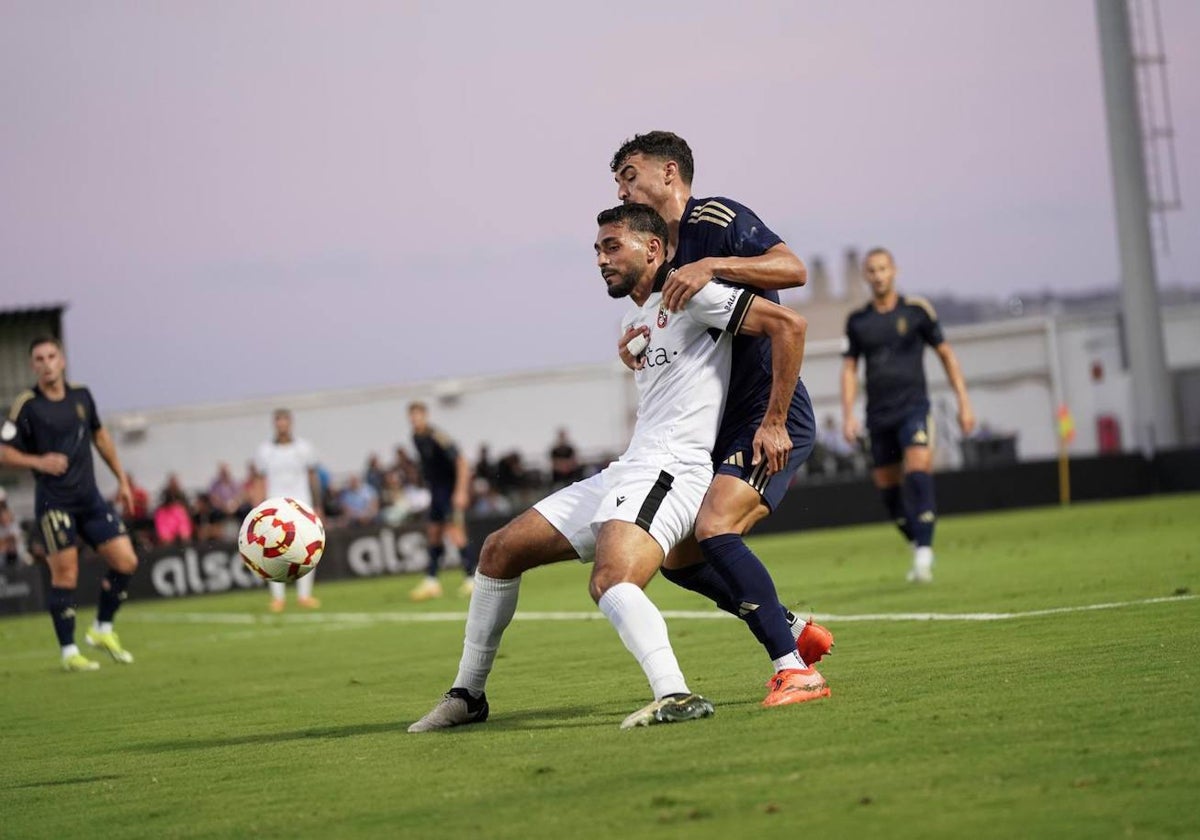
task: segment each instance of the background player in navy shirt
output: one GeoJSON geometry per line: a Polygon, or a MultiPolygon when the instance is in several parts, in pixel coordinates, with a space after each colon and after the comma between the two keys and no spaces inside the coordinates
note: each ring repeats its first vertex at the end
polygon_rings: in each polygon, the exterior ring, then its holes
{"type": "Polygon", "coordinates": [[[443,592],[437,576],[445,550],[444,541],[448,536],[458,549],[466,577],[459,590],[459,595],[470,596],[473,591],[473,578],[477,559],[466,534],[465,513],[468,505],[472,470],[454,440],[428,423],[428,409],[424,403],[414,402],[408,407],[414,446],[418,455],[427,487],[431,495],[427,529],[429,564],[425,578],[410,594],[411,600],[422,601],[442,596],[443,592]]]}
{"type": "Polygon", "coordinates": [[[96,621],[85,637],[88,644],[106,651],[117,663],[132,664],[133,656],[122,647],[112,625],[138,561],[122,520],[96,486],[92,453],[93,444],[118,481],[118,497],[127,511],[133,508],[132,491],[110,436],[102,425],[89,389],[65,381],[65,356],[58,338],[38,337],[29,349],[37,386],[18,396],[0,431],[0,462],[6,466],[31,469],[36,479],[35,510],[40,537],[45,544],[51,579],[48,605],[62,653],[62,666],[68,671],[96,670],[99,664],[81,655],[74,639],[78,556],[77,539],[81,539],[96,550],[110,568],[101,583],[96,621]]]}
{"type": "Polygon", "coordinates": [[[936,511],[931,471],[934,433],[923,366],[924,347],[931,346],[939,356],[958,403],[958,421],[964,436],[973,432],[975,420],[958,360],[943,335],[932,305],[919,297],[899,295],[895,288],[896,267],[891,253],[882,247],[870,250],[864,261],[864,276],[872,290],[872,301],[848,317],[841,387],[844,437],[854,444],[862,431],[854,412],[859,357],[866,359],[866,420],[874,465],[872,477],[894,522],[914,547],[913,565],[907,578],[914,583],[932,581],[932,544],[936,511]]]}
{"type": "MultiPolygon", "coordinates": [[[[733,359],[725,409],[713,454],[716,474],[696,519],[694,537],[675,547],[662,566],[663,575],[678,585],[708,597],[722,609],[742,618],[772,659],[776,674],[764,705],[781,705],[829,695],[825,681],[811,666],[828,651],[833,639],[825,628],[798,620],[781,604],[769,573],[742,537],[777,506],[795,474],[812,450],[816,432],[809,394],[800,380],[785,382],[773,376],[772,346],[769,338],[740,336],[734,339],[733,359]],[[787,407],[786,412],[768,412],[768,403],[787,407]]],[[[778,289],[804,285],[807,272],[800,258],[746,206],[725,197],[698,199],[690,194],[695,162],[686,140],[670,132],[654,131],[629,139],[616,151],[611,162],[621,202],[649,204],[666,219],[670,235],[670,263],[675,269],[662,289],[665,309],[675,312],[715,277],[778,303],[778,289]]],[[[618,345],[624,361],[636,369],[641,362],[629,356],[626,346],[634,334],[628,331],[618,345]]]]}

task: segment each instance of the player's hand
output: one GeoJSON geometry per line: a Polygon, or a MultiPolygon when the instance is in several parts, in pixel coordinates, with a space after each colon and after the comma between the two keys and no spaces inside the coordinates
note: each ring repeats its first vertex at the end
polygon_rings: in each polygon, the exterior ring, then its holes
{"type": "Polygon", "coordinates": [[[134,500],[131,486],[127,477],[123,474],[119,481],[117,492],[117,500],[121,509],[127,516],[131,516],[134,509],[134,500]]]}
{"type": "Polygon", "coordinates": [[[625,366],[634,371],[641,370],[645,365],[645,358],[644,353],[636,355],[630,353],[628,349],[629,342],[637,335],[641,335],[648,341],[650,333],[649,327],[642,325],[629,328],[618,342],[618,351],[620,359],[625,366]]]}
{"type": "Polygon", "coordinates": [[[713,271],[707,267],[711,264],[706,258],[696,262],[687,264],[671,272],[664,285],[662,293],[662,303],[669,312],[678,312],[702,288],[714,278],[713,271]]]}
{"type": "Polygon", "coordinates": [[[783,422],[764,422],[755,433],[752,445],[752,467],[764,460],[767,461],[768,474],[772,475],[783,470],[786,466],[792,446],[792,442],[783,422]]]}
{"type": "Polygon", "coordinates": [[[62,475],[67,471],[68,465],[68,461],[67,456],[61,453],[52,452],[41,455],[35,468],[39,471],[46,474],[56,476],[62,475]]]}
{"type": "Polygon", "coordinates": [[[451,503],[453,509],[458,512],[465,512],[469,503],[469,494],[466,490],[460,491],[457,490],[452,494],[451,503]]]}
{"type": "Polygon", "coordinates": [[[857,446],[859,438],[861,434],[861,426],[858,420],[853,414],[845,418],[843,425],[843,437],[849,444],[857,446]]]}
{"type": "Polygon", "coordinates": [[[976,419],[970,404],[964,401],[959,407],[958,416],[958,421],[961,429],[964,436],[970,436],[975,429],[976,425],[976,419]]]}

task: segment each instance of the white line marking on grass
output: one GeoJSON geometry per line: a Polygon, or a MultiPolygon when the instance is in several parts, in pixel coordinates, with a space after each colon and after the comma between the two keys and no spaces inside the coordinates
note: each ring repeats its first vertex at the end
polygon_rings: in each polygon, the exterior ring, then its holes
{"type": "MultiPolygon", "coordinates": [[[[197,613],[131,611],[122,615],[122,622],[177,624],[255,624],[269,626],[284,624],[319,624],[368,625],[392,623],[424,623],[465,622],[466,612],[335,612],[277,615],[205,612],[197,613]]],[[[922,612],[918,613],[814,614],[814,620],[831,623],[906,621],[961,621],[965,622],[998,621],[1159,604],[1192,601],[1200,596],[1189,594],[1134,600],[1009,612],[951,613],[922,612]]],[[[518,621],[585,621],[606,619],[599,611],[565,611],[543,612],[518,611],[513,618],[518,621]]],[[[732,615],[716,610],[687,611],[667,610],[662,613],[666,619],[698,620],[733,619],[732,615]]]]}

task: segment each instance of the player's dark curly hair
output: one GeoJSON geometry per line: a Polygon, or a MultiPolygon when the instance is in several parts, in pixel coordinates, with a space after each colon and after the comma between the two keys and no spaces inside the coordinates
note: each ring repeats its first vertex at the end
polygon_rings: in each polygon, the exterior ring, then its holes
{"type": "Polygon", "coordinates": [[[614,155],[610,164],[611,171],[616,173],[624,161],[631,155],[639,152],[647,157],[675,161],[679,168],[680,175],[685,184],[691,185],[694,173],[694,164],[692,150],[685,140],[672,132],[662,131],[652,131],[645,134],[635,135],[632,139],[626,140],[614,155]]]}
{"type": "Polygon", "coordinates": [[[648,234],[659,239],[665,249],[669,241],[669,232],[666,221],[650,205],[631,203],[616,206],[598,213],[597,224],[601,226],[609,224],[623,224],[633,232],[648,234]]]}

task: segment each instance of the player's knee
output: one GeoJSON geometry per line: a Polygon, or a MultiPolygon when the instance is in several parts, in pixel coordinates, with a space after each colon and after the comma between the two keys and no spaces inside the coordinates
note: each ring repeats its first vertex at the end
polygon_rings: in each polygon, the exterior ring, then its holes
{"type": "Polygon", "coordinates": [[[122,574],[131,575],[135,573],[139,565],[138,557],[132,551],[129,554],[119,559],[113,566],[114,570],[122,574]]]}
{"type": "Polygon", "coordinates": [[[701,541],[725,534],[737,533],[730,517],[714,515],[702,515],[697,518],[694,529],[694,533],[697,541],[701,541]]]}
{"type": "Polygon", "coordinates": [[[741,510],[725,511],[701,511],[697,518],[694,528],[695,538],[700,541],[728,534],[744,535],[756,524],[770,512],[764,504],[760,504],[750,511],[741,510]]]}
{"type": "Polygon", "coordinates": [[[510,530],[507,526],[488,535],[481,548],[477,570],[489,578],[506,579],[513,577],[515,555],[512,546],[510,530]]]}
{"type": "Polygon", "coordinates": [[[630,582],[627,577],[610,568],[600,565],[594,565],[589,583],[589,593],[594,602],[598,604],[603,595],[610,589],[620,583],[630,582]]]}
{"type": "Polygon", "coordinates": [[[77,586],[78,573],[77,569],[53,571],[51,575],[51,587],[73,589],[77,586]]]}

